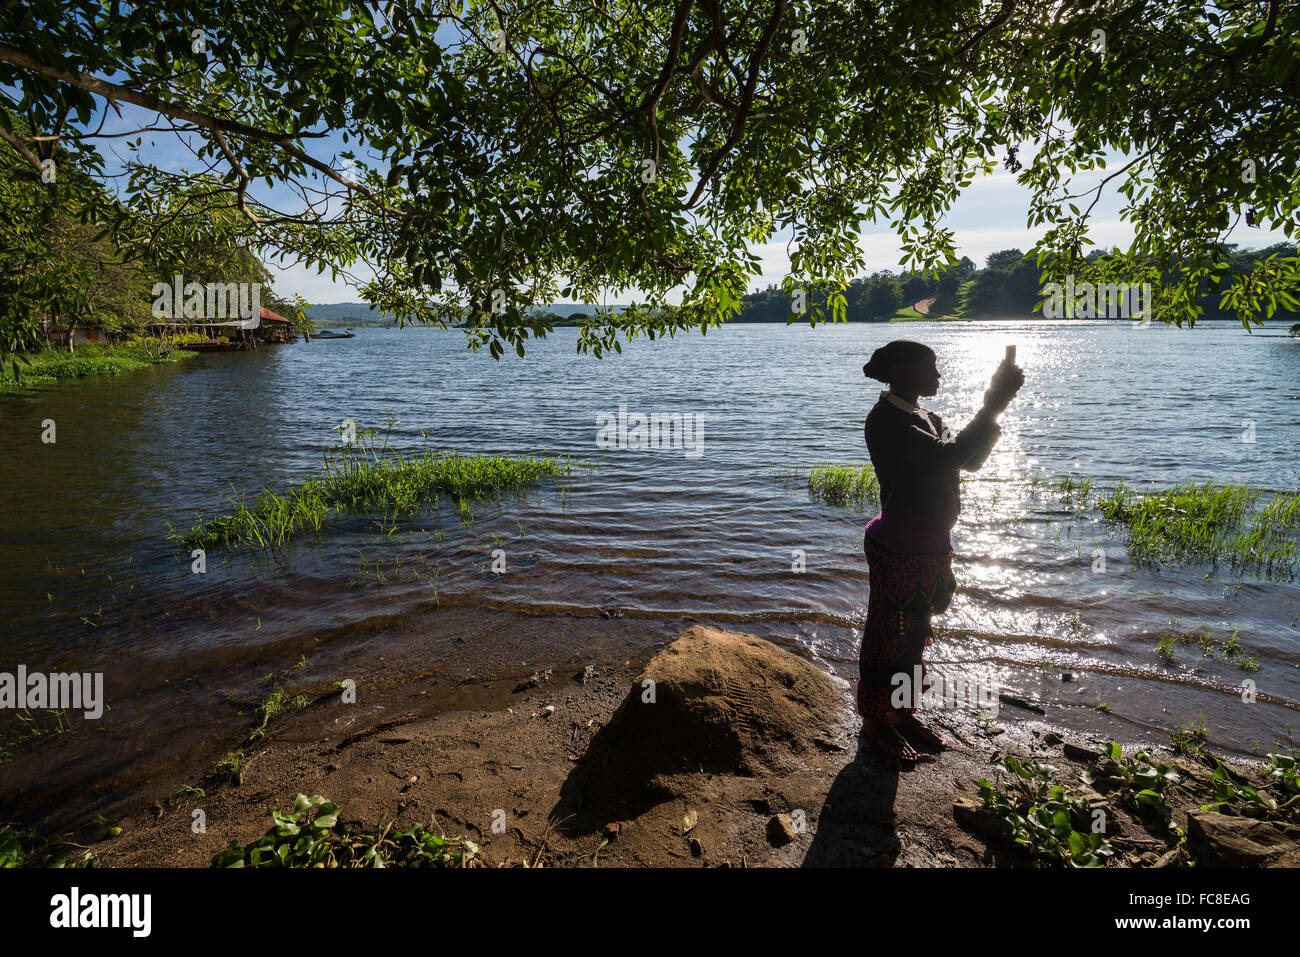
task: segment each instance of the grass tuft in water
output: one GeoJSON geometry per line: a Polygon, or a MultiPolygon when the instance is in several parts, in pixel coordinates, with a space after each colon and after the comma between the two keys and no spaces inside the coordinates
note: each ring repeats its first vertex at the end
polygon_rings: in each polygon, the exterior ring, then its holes
{"type": "Polygon", "coordinates": [[[1143,495],[1121,483],[1095,503],[1105,518],[1123,524],[1127,534],[1127,548],[1137,561],[1165,565],[1202,561],[1229,564],[1234,571],[1251,571],[1270,579],[1293,579],[1296,560],[1296,535],[1300,530],[1300,493],[1276,493],[1260,508],[1262,493],[1245,485],[1205,483],[1198,485],[1193,483],[1143,495]]]}
{"type": "Polygon", "coordinates": [[[820,465],[812,468],[807,478],[807,489],[812,496],[828,504],[840,506],[855,505],[866,506],[879,504],[880,485],[873,468],[870,464],[861,466],[847,465],[820,465]]]}
{"type": "Polygon", "coordinates": [[[323,467],[312,477],[282,492],[266,490],[251,504],[230,496],[231,511],[200,521],[184,533],[169,525],[171,539],[179,541],[187,548],[210,548],[218,545],[251,547],[264,551],[281,547],[304,529],[317,534],[331,514],[381,512],[407,516],[438,505],[440,493],[448,495],[459,505],[463,522],[472,519],[471,502],[513,494],[546,478],[561,478],[571,471],[567,458],[518,458],[438,452],[404,453],[392,449],[386,441],[375,443],[373,432],[362,433],[357,444],[325,451],[323,467]]]}

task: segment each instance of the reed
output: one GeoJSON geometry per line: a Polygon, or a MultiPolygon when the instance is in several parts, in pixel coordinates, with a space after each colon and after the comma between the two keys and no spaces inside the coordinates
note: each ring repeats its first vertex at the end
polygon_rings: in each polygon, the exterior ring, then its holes
{"type": "Polygon", "coordinates": [[[264,490],[252,504],[228,495],[231,507],[227,512],[199,521],[184,533],[169,525],[170,537],[188,548],[233,547],[244,546],[264,551],[280,548],[305,529],[317,534],[332,514],[379,512],[395,516],[412,514],[439,505],[441,494],[453,499],[465,517],[472,502],[506,496],[533,485],[545,478],[561,478],[571,471],[567,458],[518,458],[438,452],[404,453],[373,441],[373,433],[366,433],[356,445],[325,451],[323,466],[315,475],[284,491],[264,490]]]}

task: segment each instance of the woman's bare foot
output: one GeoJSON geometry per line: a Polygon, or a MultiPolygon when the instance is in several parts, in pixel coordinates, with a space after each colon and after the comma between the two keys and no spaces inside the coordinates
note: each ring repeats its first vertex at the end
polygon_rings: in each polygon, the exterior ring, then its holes
{"type": "Polygon", "coordinates": [[[884,718],[870,718],[864,720],[862,733],[867,735],[881,751],[902,761],[915,762],[921,760],[921,755],[893,726],[892,722],[884,718]]]}
{"type": "Polygon", "coordinates": [[[889,723],[893,728],[915,737],[927,743],[940,747],[946,747],[948,742],[943,735],[926,727],[909,711],[890,711],[887,717],[889,723]]]}

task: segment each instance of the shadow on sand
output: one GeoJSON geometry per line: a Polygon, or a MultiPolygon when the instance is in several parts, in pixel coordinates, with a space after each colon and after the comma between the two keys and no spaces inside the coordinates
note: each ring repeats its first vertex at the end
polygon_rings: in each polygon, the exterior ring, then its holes
{"type": "Polygon", "coordinates": [[[896,761],[883,757],[869,741],[860,738],[853,760],[844,767],[834,780],[818,817],[814,838],[802,863],[803,867],[893,867],[900,850],[894,807],[898,789],[900,772],[896,761]]]}

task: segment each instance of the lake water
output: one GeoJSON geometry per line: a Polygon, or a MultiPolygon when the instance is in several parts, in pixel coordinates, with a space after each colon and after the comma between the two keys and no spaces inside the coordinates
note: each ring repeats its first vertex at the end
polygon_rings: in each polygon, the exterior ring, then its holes
{"type": "MultiPolygon", "coordinates": [[[[363,706],[437,708],[483,705],[534,671],[643,659],[695,622],[768,636],[853,680],[868,584],[861,544],[866,511],[824,505],[778,474],[792,467],[867,461],[861,424],[880,387],[860,374],[869,352],[892,337],[921,338],[938,351],[944,386],[927,404],[958,429],[974,411],[1007,343],[1015,342],[1028,382],[1003,419],[1004,436],[983,470],[966,483],[964,514],[954,534],[959,592],[931,653],[941,672],[975,678],[1040,706],[1053,723],[1147,741],[1203,714],[1216,747],[1248,751],[1285,735],[1300,709],[1300,587],[1199,567],[1147,570],[1129,562],[1119,530],[1030,488],[1032,473],[1154,488],[1190,481],[1244,482],[1268,491],[1300,488],[1300,342],[1226,325],[1136,329],[1125,323],[977,323],[793,327],[741,324],[708,334],[634,343],[603,361],[576,354],[572,328],[497,362],[468,352],[458,331],[362,329],[354,340],[316,341],[222,355],[0,399],[0,670],[103,672],[109,709],[98,722],[71,716],[72,731],[15,748],[0,769],[0,816],[88,815],[193,780],[246,734],[253,710],[273,683],[319,695],[351,677],[363,706]],[[393,446],[493,453],[571,455],[596,467],[577,471],[561,490],[547,483],[521,500],[478,506],[469,525],[452,505],[391,524],[378,515],[342,518],[271,559],[214,549],[200,575],[166,533],[223,507],[226,497],[307,476],[345,417],[382,430],[391,412],[393,446]],[[696,415],[698,449],[597,448],[598,415],[636,412],[696,415]],[[1189,644],[1169,663],[1155,652],[1160,632],[1196,626],[1237,637],[1261,669],[1250,674],[1189,644]],[[56,422],[57,442],[41,442],[42,422],[56,422]],[[491,572],[493,550],[504,551],[506,574],[491,572]],[[1105,572],[1093,569],[1096,548],[1106,551],[1105,572]]],[[[0,717],[0,734],[21,729],[11,713],[0,717]]],[[[1033,717],[1005,704],[1002,716],[1033,717]]]]}

